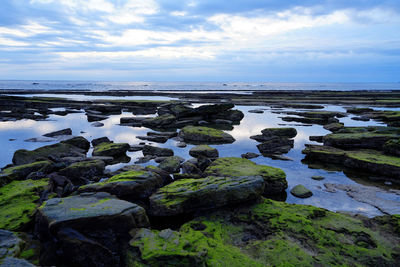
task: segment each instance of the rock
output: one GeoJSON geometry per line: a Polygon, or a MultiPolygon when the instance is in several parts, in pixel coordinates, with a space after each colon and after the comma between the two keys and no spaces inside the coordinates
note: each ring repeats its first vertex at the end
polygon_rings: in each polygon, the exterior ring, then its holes
{"type": "Polygon", "coordinates": [[[130,145],[126,143],[105,143],[103,142],[94,147],[94,149],[92,155],[95,156],[110,156],[115,158],[123,156],[127,156],[126,155],[127,150],[130,148],[130,145]]]}
{"type": "Polygon", "coordinates": [[[383,151],[387,154],[396,156],[400,156],[400,138],[398,139],[392,139],[386,142],[383,147],[383,151]]]}
{"type": "Polygon", "coordinates": [[[40,193],[48,188],[48,179],[43,179],[39,180],[34,180],[14,181],[0,188],[0,229],[4,229],[14,231],[22,231],[29,227],[36,210],[40,197],[40,193]]]}
{"type": "Polygon", "coordinates": [[[151,160],[156,158],[156,156],[150,155],[145,155],[147,156],[137,158],[137,161],[135,161],[135,164],[141,164],[149,162],[151,160]]]}
{"type": "Polygon", "coordinates": [[[389,177],[397,181],[400,177],[400,158],[394,156],[386,155],[381,152],[373,150],[343,151],[343,150],[326,146],[306,145],[306,149],[302,150],[306,157],[306,161],[315,161],[326,162],[332,164],[340,164],[351,169],[356,169],[364,172],[373,173],[389,177]]]}
{"type": "Polygon", "coordinates": [[[50,133],[45,134],[42,136],[49,137],[53,137],[65,135],[72,135],[72,130],[69,128],[68,128],[61,130],[52,132],[50,133]]]}
{"type": "Polygon", "coordinates": [[[0,260],[1,265],[0,266],[3,267],[34,267],[36,266],[27,261],[26,260],[12,257],[7,257],[1,262],[0,260]]]}
{"type": "Polygon", "coordinates": [[[94,127],[100,127],[104,126],[104,123],[98,122],[95,122],[91,123],[91,126],[94,127]]]}
{"type": "Polygon", "coordinates": [[[77,136],[60,142],[62,143],[69,144],[79,148],[83,150],[87,153],[90,147],[90,143],[88,140],[81,136],[77,136]]]}
{"type": "Polygon", "coordinates": [[[344,127],[344,124],[342,123],[338,123],[338,122],[336,123],[332,123],[324,125],[323,128],[327,130],[332,132],[336,132],[344,127]]]}
{"type": "Polygon", "coordinates": [[[262,143],[257,145],[257,147],[260,152],[263,156],[267,156],[273,154],[281,154],[288,153],[293,146],[295,142],[291,139],[284,138],[280,137],[274,137],[269,140],[270,141],[265,141],[262,143]]]}
{"type": "Polygon", "coordinates": [[[280,169],[264,165],[259,165],[247,159],[229,157],[227,158],[220,158],[216,160],[204,171],[204,175],[211,176],[235,177],[248,176],[260,176],[264,179],[265,185],[264,194],[269,195],[280,194],[284,192],[287,187],[286,174],[280,169]]]}
{"type": "Polygon", "coordinates": [[[171,127],[176,120],[176,118],[174,115],[168,114],[164,114],[166,115],[156,116],[158,117],[147,118],[142,121],[142,125],[146,127],[167,127],[165,128],[171,127]]]}
{"type": "MultiPolygon", "coordinates": [[[[334,184],[327,183],[323,185],[327,188],[327,191],[336,191],[338,190],[345,191],[348,196],[354,199],[359,202],[366,203],[378,209],[382,212],[386,214],[400,214],[400,209],[399,202],[397,201],[385,198],[384,195],[388,193],[387,191],[376,187],[360,185],[358,184],[354,185],[334,184]]],[[[400,190],[396,190],[392,189],[391,192],[400,195],[400,190]]]]}
{"type": "Polygon", "coordinates": [[[363,116],[359,116],[361,117],[353,117],[350,119],[357,121],[370,121],[370,118],[363,116]]]}
{"type": "Polygon", "coordinates": [[[241,157],[246,159],[250,159],[259,157],[260,155],[256,153],[250,152],[246,152],[245,154],[241,154],[241,157]]]}
{"type": "Polygon", "coordinates": [[[188,161],[187,161],[182,164],[182,170],[183,174],[192,174],[201,175],[202,173],[202,171],[194,164],[188,161]]]}
{"type": "Polygon", "coordinates": [[[129,230],[133,228],[148,227],[149,222],[144,209],[137,205],[129,202],[117,199],[108,194],[109,193],[84,193],[80,195],[63,198],[54,198],[47,201],[39,208],[36,220],[37,232],[47,254],[41,256],[41,265],[58,265],[62,264],[72,266],[119,266],[122,262],[122,249],[124,241],[128,234],[129,230]]]}
{"type": "Polygon", "coordinates": [[[316,141],[314,142],[322,143],[323,141],[323,137],[325,136],[309,136],[309,140],[312,141],[316,141]]]}
{"type": "Polygon", "coordinates": [[[180,148],[183,148],[187,146],[187,144],[185,142],[181,141],[177,143],[176,146],[180,148]]]}
{"type": "Polygon", "coordinates": [[[0,229],[0,260],[6,257],[11,257],[18,256],[23,248],[24,243],[15,233],[5,230],[0,229]]]}
{"type": "Polygon", "coordinates": [[[215,144],[222,143],[233,143],[235,140],[231,135],[220,130],[215,129],[207,127],[199,126],[186,126],[179,132],[179,136],[183,138],[185,142],[190,143],[217,143],[215,144]]]}
{"type": "Polygon", "coordinates": [[[102,137],[94,139],[91,142],[93,146],[94,147],[102,143],[114,143],[107,137],[102,137]]]}
{"type": "Polygon", "coordinates": [[[290,161],[294,160],[286,156],[279,154],[271,154],[267,156],[271,158],[272,159],[277,160],[290,161]]]}
{"type": "Polygon", "coordinates": [[[265,112],[264,111],[260,109],[253,109],[255,110],[250,110],[247,112],[252,113],[257,113],[261,114],[265,112]]]}
{"type": "Polygon", "coordinates": [[[27,164],[11,167],[6,168],[1,171],[0,176],[0,186],[4,185],[11,182],[15,180],[25,180],[30,173],[37,172],[49,173],[53,169],[50,161],[37,161],[39,162],[35,162],[27,164]]]}
{"type": "Polygon", "coordinates": [[[167,142],[168,138],[169,137],[163,136],[137,136],[135,137],[141,140],[146,140],[152,142],[160,143],[164,143],[167,142]]]}
{"type": "Polygon", "coordinates": [[[56,144],[41,147],[32,151],[27,151],[29,150],[22,149],[15,151],[14,155],[12,160],[13,164],[18,165],[28,164],[37,161],[50,159],[54,161],[59,161],[59,158],[64,157],[85,157],[85,152],[84,150],[72,145],[63,143],[58,143],[56,144]]]}
{"type": "Polygon", "coordinates": [[[102,176],[105,169],[105,165],[104,161],[97,159],[93,160],[90,160],[73,163],[67,167],[59,171],[60,174],[66,177],[71,180],[74,185],[78,185],[85,184],[89,181],[95,181],[97,177],[102,176]]]}
{"type": "Polygon", "coordinates": [[[263,136],[270,137],[276,137],[274,136],[289,138],[294,138],[297,134],[297,130],[294,128],[266,128],[261,131],[263,136]]]}
{"type": "Polygon", "coordinates": [[[396,139],[400,138],[399,134],[395,132],[383,132],[378,130],[372,131],[368,131],[371,129],[366,129],[366,132],[353,132],[349,133],[339,132],[331,134],[326,135],[323,139],[324,145],[347,149],[361,148],[374,149],[382,150],[385,143],[392,139],[396,139]]]}
{"type": "Polygon", "coordinates": [[[88,122],[100,121],[105,120],[109,118],[109,116],[107,115],[96,114],[92,112],[87,112],[86,114],[88,122]]]}
{"type": "Polygon", "coordinates": [[[351,107],[353,108],[347,108],[346,111],[347,113],[356,114],[360,114],[369,113],[374,111],[374,109],[370,108],[355,108],[351,107]]]}
{"type": "Polygon", "coordinates": [[[157,163],[160,163],[166,159],[167,158],[169,157],[157,157],[153,160],[157,163]]]}
{"type": "Polygon", "coordinates": [[[173,156],[174,154],[173,150],[168,148],[164,148],[156,147],[148,145],[145,145],[142,150],[144,156],[145,155],[160,156],[158,157],[164,156],[168,157],[169,156],[173,156]]]}
{"type": "MultiPolygon", "coordinates": [[[[41,137],[36,137],[23,140],[26,142],[52,142],[59,141],[56,138],[40,136],[41,137]]],[[[71,137],[69,136],[61,136],[64,137],[71,137]]],[[[61,139],[63,139],[62,137],[61,139]]]]}
{"type": "Polygon", "coordinates": [[[131,145],[129,149],[127,150],[130,152],[134,152],[141,151],[143,149],[144,145],[131,145]]]}
{"type": "Polygon", "coordinates": [[[182,225],[178,231],[164,230],[135,229],[131,231],[132,237],[129,250],[133,266],[166,266],[172,262],[177,266],[314,266],[339,263],[348,266],[367,265],[388,266],[396,266],[398,261],[398,247],[400,236],[398,225],[400,219],[398,215],[369,218],[359,216],[355,217],[307,205],[298,205],[264,199],[255,205],[242,207],[238,206],[233,209],[225,211],[220,210],[196,218],[182,225]]]}
{"type": "Polygon", "coordinates": [[[197,158],[200,156],[211,158],[217,158],[219,155],[218,150],[215,148],[211,147],[207,145],[199,145],[190,149],[189,154],[191,156],[195,158],[197,158]]]}
{"type": "Polygon", "coordinates": [[[299,122],[307,124],[317,124],[322,125],[339,122],[339,120],[335,118],[332,117],[327,119],[326,118],[312,117],[295,117],[287,116],[280,118],[284,121],[289,122],[299,122]]]}
{"type": "Polygon", "coordinates": [[[263,191],[264,187],[264,183],[262,178],[258,176],[251,176],[249,177],[210,177],[198,179],[185,179],[176,181],[160,189],[150,197],[150,213],[154,216],[172,216],[181,214],[190,213],[200,210],[204,210],[217,208],[229,205],[237,204],[258,199],[263,191]]]}
{"type": "Polygon", "coordinates": [[[121,199],[134,202],[137,201],[144,201],[159,187],[163,186],[163,178],[155,172],[151,172],[143,169],[144,170],[131,170],[119,173],[113,176],[105,181],[82,186],[78,190],[78,192],[107,192],[111,194],[116,196],[121,199]]]}
{"type": "Polygon", "coordinates": [[[320,176],[314,175],[316,176],[311,176],[311,179],[316,180],[318,181],[323,180],[326,178],[322,176],[320,176]]]}
{"type": "Polygon", "coordinates": [[[181,164],[184,160],[183,158],[176,156],[170,156],[172,157],[168,157],[159,164],[158,167],[163,170],[169,173],[179,173],[181,164]]]}
{"type": "Polygon", "coordinates": [[[174,137],[175,137],[179,134],[176,132],[147,132],[147,136],[158,136],[167,137],[168,139],[174,137]]]}
{"type": "Polygon", "coordinates": [[[222,113],[231,109],[234,107],[234,104],[230,103],[225,103],[223,104],[204,105],[198,107],[195,109],[196,113],[205,115],[210,114],[210,115],[222,113]]]}
{"type": "Polygon", "coordinates": [[[121,117],[120,120],[120,124],[123,125],[137,126],[141,126],[143,121],[146,119],[148,119],[148,117],[121,117]]]}
{"type": "Polygon", "coordinates": [[[223,119],[232,121],[237,124],[244,118],[244,115],[242,111],[238,110],[226,110],[226,111],[215,113],[210,117],[213,119],[223,119]]]}
{"type": "Polygon", "coordinates": [[[164,185],[170,183],[172,180],[170,174],[166,172],[155,166],[151,165],[146,166],[138,165],[127,165],[122,168],[112,173],[112,175],[116,175],[124,172],[131,171],[148,171],[156,174],[157,175],[162,177],[164,185]]]}
{"type": "Polygon", "coordinates": [[[297,185],[290,190],[291,194],[299,198],[307,198],[312,196],[313,194],[310,190],[303,186],[304,185],[298,184],[300,185],[297,185]]]}

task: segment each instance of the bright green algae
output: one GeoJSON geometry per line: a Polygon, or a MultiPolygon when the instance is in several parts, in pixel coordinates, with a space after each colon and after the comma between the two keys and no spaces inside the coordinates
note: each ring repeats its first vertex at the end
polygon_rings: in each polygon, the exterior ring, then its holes
{"type": "Polygon", "coordinates": [[[13,230],[11,231],[22,230],[26,225],[30,223],[35,212],[40,198],[39,193],[44,190],[45,190],[48,185],[48,179],[43,179],[37,180],[14,181],[0,188],[0,229],[13,230]]]}
{"type": "Polygon", "coordinates": [[[200,126],[186,126],[181,130],[186,134],[193,134],[204,135],[218,138],[222,138],[223,137],[225,133],[223,131],[216,129],[208,127],[200,126]]]}
{"type": "Polygon", "coordinates": [[[251,207],[238,208],[233,211],[220,211],[207,216],[198,218],[183,225],[178,232],[165,230],[161,232],[153,230],[143,229],[136,233],[130,243],[136,257],[131,257],[129,266],[308,266],[363,266],[367,265],[386,266],[395,266],[400,254],[400,234],[399,230],[400,215],[378,217],[370,219],[331,212],[323,209],[310,206],[290,204],[268,200],[264,201],[251,207]]]}
{"type": "Polygon", "coordinates": [[[11,167],[4,169],[0,174],[0,185],[3,185],[8,183],[14,180],[23,180],[32,172],[49,169],[51,168],[51,163],[48,161],[37,161],[39,162],[35,162],[27,164],[11,167]]]}

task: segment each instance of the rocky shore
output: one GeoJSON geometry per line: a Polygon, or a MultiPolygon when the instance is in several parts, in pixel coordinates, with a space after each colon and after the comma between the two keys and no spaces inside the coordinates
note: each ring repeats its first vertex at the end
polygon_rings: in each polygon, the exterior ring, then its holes
{"type": "Polygon", "coordinates": [[[301,184],[289,188],[286,172],[273,165],[260,164],[251,160],[260,157],[291,162],[286,155],[293,149],[299,132],[290,125],[265,128],[250,137],[259,153],[247,152],[239,156],[221,156],[217,145],[235,146],[236,138],[229,132],[242,122],[246,115],[237,105],[260,106],[270,110],[251,109],[247,112],[262,116],[266,112],[278,113],[283,122],[304,126],[317,125],[331,133],[310,137],[310,142],[301,147],[304,155],[302,162],[312,168],[322,168],[326,165],[334,166],[335,170],[373,176],[374,181],[386,181],[394,194],[400,196],[397,186],[400,181],[400,92],[265,91],[246,93],[141,92],[118,91],[104,92],[74,91],[54,91],[54,97],[32,97],[28,94],[50,93],[46,91],[3,91],[0,97],[0,121],[10,123],[29,120],[46,121],[53,115],[81,114],[89,122],[101,123],[114,115],[122,115],[117,122],[122,129],[138,128],[146,129],[147,133],[136,138],[144,141],[136,144],[116,142],[109,136],[90,138],[74,134],[70,128],[60,129],[25,141],[30,142],[53,142],[34,149],[19,149],[13,152],[12,163],[2,168],[0,175],[0,266],[337,266],[398,266],[400,261],[400,201],[378,199],[383,190],[360,185],[347,185],[331,183],[319,175],[309,178],[324,184],[325,190],[332,192],[340,191],[358,201],[372,205],[386,215],[370,218],[357,214],[345,214],[307,205],[284,203],[287,193],[300,199],[313,198],[313,189],[301,184]],[[57,98],[57,94],[69,94],[123,96],[134,95],[174,97],[179,100],[90,100],[80,101],[57,98]],[[349,117],[356,121],[375,121],[381,125],[348,127],[340,120],[349,117]],[[130,163],[129,152],[143,153],[136,163],[130,163]],[[189,157],[183,158],[177,151],[190,145],[189,157]],[[324,105],[342,105],[342,111],[325,110],[324,105]],[[173,150],[162,145],[172,140],[177,144],[173,150]],[[121,166],[110,171],[109,166],[121,166]],[[16,93],[28,96],[11,96],[16,93]]]}

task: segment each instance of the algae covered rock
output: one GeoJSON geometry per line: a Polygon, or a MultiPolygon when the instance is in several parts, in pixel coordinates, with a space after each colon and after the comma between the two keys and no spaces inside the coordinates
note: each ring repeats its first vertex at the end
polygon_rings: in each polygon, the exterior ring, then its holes
{"type": "Polygon", "coordinates": [[[297,131],[295,128],[291,128],[287,127],[288,128],[266,128],[261,131],[263,136],[269,137],[278,136],[280,137],[293,138],[297,135],[297,131]]]}
{"type": "Polygon", "coordinates": [[[241,203],[258,199],[263,192],[264,188],[264,180],[259,176],[223,177],[216,177],[210,176],[210,177],[198,179],[184,179],[176,181],[160,189],[150,197],[150,211],[153,216],[172,216],[182,214],[191,213],[200,210],[204,210],[217,208],[229,205],[241,203]]]}
{"type": "Polygon", "coordinates": [[[145,155],[160,156],[158,157],[167,156],[165,157],[173,156],[174,154],[173,150],[168,148],[164,148],[147,145],[145,145],[142,150],[144,156],[145,155]]]}
{"type": "Polygon", "coordinates": [[[58,265],[79,266],[118,266],[121,264],[122,250],[124,241],[128,235],[130,229],[134,228],[149,227],[149,222],[144,209],[137,205],[129,202],[117,199],[106,193],[84,193],[80,195],[63,198],[54,198],[47,201],[39,208],[36,220],[36,229],[46,253],[41,256],[41,265],[58,265]]]}
{"type": "Polygon", "coordinates": [[[67,167],[59,171],[60,174],[66,177],[72,181],[75,185],[87,183],[89,180],[93,180],[103,174],[105,169],[105,165],[104,161],[97,159],[93,159],[95,160],[90,160],[73,163],[67,167]]]}
{"type": "Polygon", "coordinates": [[[264,179],[265,185],[264,194],[268,195],[279,194],[285,191],[287,187],[286,174],[280,169],[264,165],[259,165],[247,159],[231,157],[226,158],[220,158],[214,161],[204,172],[205,175],[212,176],[236,177],[245,176],[260,176],[264,179]]]}
{"type": "Polygon", "coordinates": [[[228,210],[220,210],[216,212],[193,220],[185,224],[177,232],[168,229],[160,231],[145,229],[137,229],[131,232],[133,237],[130,243],[130,266],[329,266],[333,265],[360,266],[376,265],[383,266],[396,266],[400,249],[398,245],[400,241],[400,232],[398,227],[400,220],[399,215],[378,217],[373,219],[361,217],[353,217],[310,206],[289,204],[270,200],[263,200],[260,204],[228,210]]]}
{"type": "Polygon", "coordinates": [[[8,183],[14,180],[24,180],[30,173],[35,172],[39,172],[48,173],[52,168],[51,162],[49,161],[37,161],[39,162],[35,162],[31,163],[3,169],[0,174],[0,186],[8,183]]]}
{"type": "Polygon", "coordinates": [[[180,169],[181,164],[184,160],[183,158],[176,156],[172,156],[164,159],[158,166],[161,169],[169,173],[178,173],[180,169]]]}
{"type": "Polygon", "coordinates": [[[148,127],[165,127],[167,128],[172,126],[176,119],[176,118],[174,115],[170,114],[166,114],[164,115],[163,115],[151,118],[147,118],[142,121],[143,126],[148,127]]]}
{"type": "Polygon", "coordinates": [[[301,185],[297,185],[290,190],[291,194],[297,197],[302,198],[307,198],[312,196],[314,194],[311,191],[304,186],[300,184],[301,185]]]}
{"type": "Polygon", "coordinates": [[[211,147],[207,145],[199,145],[190,149],[189,154],[190,155],[193,157],[197,158],[201,156],[211,158],[217,158],[219,155],[218,150],[215,148],[211,147]]]}
{"type": "Polygon", "coordinates": [[[117,157],[126,156],[126,153],[130,147],[131,146],[127,143],[103,143],[105,142],[101,143],[96,146],[95,147],[93,151],[93,156],[110,156],[115,158],[117,157]]]}
{"type": "Polygon", "coordinates": [[[214,143],[218,144],[219,143],[233,143],[235,140],[231,135],[220,130],[212,128],[200,126],[186,126],[179,132],[179,136],[183,138],[185,142],[192,143],[210,143],[208,144],[214,143]]]}
{"type": "Polygon", "coordinates": [[[392,139],[386,142],[383,147],[384,152],[391,155],[400,156],[400,138],[398,139],[392,139]]]}
{"type": "Polygon", "coordinates": [[[14,231],[17,230],[22,230],[28,227],[32,220],[33,215],[34,215],[40,200],[40,193],[48,188],[48,179],[43,179],[41,180],[34,180],[14,181],[0,188],[0,229],[5,229],[14,231]]]}
{"type": "Polygon", "coordinates": [[[71,144],[61,143],[51,145],[45,146],[36,149],[32,151],[27,151],[29,150],[22,149],[15,151],[14,155],[12,160],[13,164],[18,165],[28,164],[37,161],[51,159],[56,161],[63,157],[84,157],[87,152],[71,144]]]}
{"type": "Polygon", "coordinates": [[[162,176],[150,171],[144,170],[129,170],[115,175],[105,181],[82,186],[78,190],[78,192],[107,192],[111,194],[116,196],[121,199],[131,201],[144,200],[150,196],[155,190],[163,185],[163,180],[162,176]]]}

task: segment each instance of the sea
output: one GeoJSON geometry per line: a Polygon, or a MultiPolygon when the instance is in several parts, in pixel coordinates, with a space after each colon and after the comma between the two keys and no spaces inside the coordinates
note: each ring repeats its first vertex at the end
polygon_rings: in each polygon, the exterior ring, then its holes
{"type": "Polygon", "coordinates": [[[315,82],[309,83],[287,82],[127,82],[87,81],[38,80],[0,80],[0,90],[73,90],[96,91],[131,90],[178,91],[245,91],[268,90],[335,90],[340,91],[363,90],[400,90],[400,82],[394,83],[367,83],[363,82],[357,83],[323,83],[315,82]]]}

